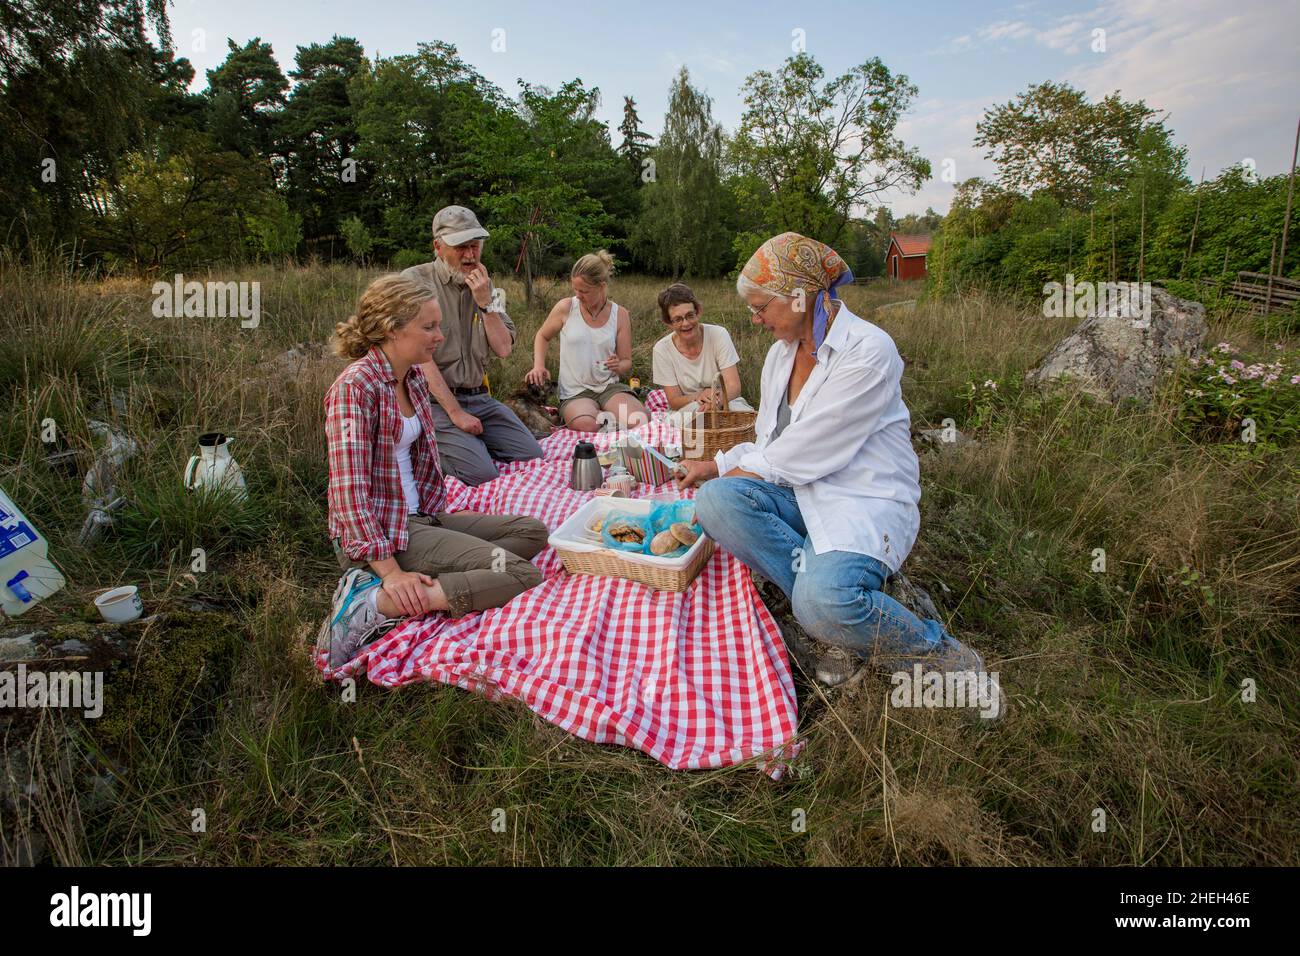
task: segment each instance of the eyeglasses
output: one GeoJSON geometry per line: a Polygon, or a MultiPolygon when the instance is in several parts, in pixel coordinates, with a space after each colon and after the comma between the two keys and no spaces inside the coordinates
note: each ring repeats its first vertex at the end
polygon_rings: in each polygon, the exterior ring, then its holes
{"type": "Polygon", "coordinates": [[[693,312],[682,316],[674,317],[669,317],[664,321],[671,326],[675,326],[680,325],[686,322],[694,320],[698,317],[698,313],[693,312]]]}
{"type": "Polygon", "coordinates": [[[746,305],[753,317],[757,317],[779,296],[774,294],[764,305],[756,309],[751,306],[746,305]]]}

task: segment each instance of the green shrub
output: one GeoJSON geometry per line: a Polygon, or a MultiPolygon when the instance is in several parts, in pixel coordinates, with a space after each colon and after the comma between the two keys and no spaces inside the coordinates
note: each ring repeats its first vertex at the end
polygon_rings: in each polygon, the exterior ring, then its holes
{"type": "Polygon", "coordinates": [[[116,540],[128,562],[141,568],[170,563],[178,558],[188,565],[193,548],[202,547],[210,559],[250,548],[265,541],[275,522],[265,501],[255,494],[242,501],[232,490],[203,488],[190,491],[183,486],[179,472],[163,465],[145,478],[133,482],[125,492],[128,502],[115,521],[116,540]]]}
{"type": "Polygon", "coordinates": [[[402,249],[396,253],[392,260],[392,267],[394,271],[400,271],[413,266],[429,262],[433,254],[427,251],[411,249],[402,249]]]}

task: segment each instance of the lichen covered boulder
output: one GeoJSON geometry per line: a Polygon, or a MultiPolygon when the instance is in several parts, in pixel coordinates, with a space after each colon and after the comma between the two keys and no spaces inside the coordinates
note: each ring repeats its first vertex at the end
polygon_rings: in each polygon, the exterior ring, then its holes
{"type": "Polygon", "coordinates": [[[1040,384],[1068,377],[1087,393],[1111,401],[1126,399],[1149,400],[1162,369],[1175,359],[1200,356],[1208,329],[1204,305],[1177,297],[1158,287],[1151,287],[1149,317],[1142,315],[1135,302],[1115,297],[1058,342],[1038,366],[1029,373],[1026,380],[1040,384]]]}

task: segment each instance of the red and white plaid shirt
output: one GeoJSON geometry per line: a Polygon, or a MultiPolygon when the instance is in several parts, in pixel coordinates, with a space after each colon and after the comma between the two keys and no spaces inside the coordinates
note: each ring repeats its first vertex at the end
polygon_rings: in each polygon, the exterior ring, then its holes
{"type": "MultiPolygon", "coordinates": [[[[350,558],[360,561],[382,560],[408,548],[407,507],[397,462],[396,446],[401,437],[402,424],[393,369],[384,352],[376,345],[364,356],[350,364],[333,383],[325,398],[329,472],[328,497],[328,531],[350,558]]],[[[434,514],[443,509],[447,495],[439,466],[431,401],[425,376],[418,366],[411,366],[404,378],[408,395],[422,426],[422,436],[410,446],[410,459],[422,513],[434,514]]]]}

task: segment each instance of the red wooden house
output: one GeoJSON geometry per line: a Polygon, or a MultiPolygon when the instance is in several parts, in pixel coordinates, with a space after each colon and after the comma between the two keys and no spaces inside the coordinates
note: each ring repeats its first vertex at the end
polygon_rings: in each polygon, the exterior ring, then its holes
{"type": "Polygon", "coordinates": [[[905,235],[890,232],[890,243],[885,258],[886,276],[900,280],[918,280],[927,277],[926,258],[931,246],[931,237],[927,235],[905,235]]]}

